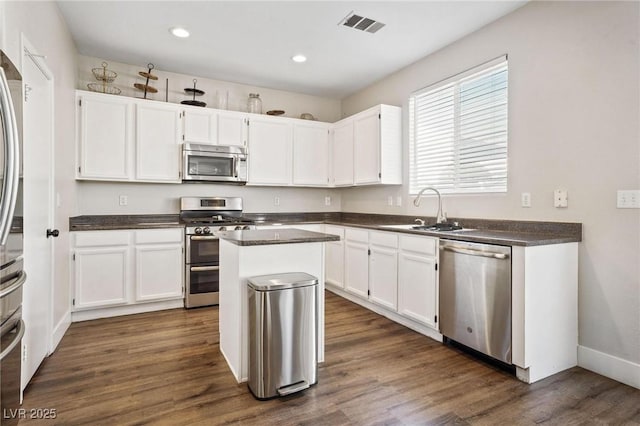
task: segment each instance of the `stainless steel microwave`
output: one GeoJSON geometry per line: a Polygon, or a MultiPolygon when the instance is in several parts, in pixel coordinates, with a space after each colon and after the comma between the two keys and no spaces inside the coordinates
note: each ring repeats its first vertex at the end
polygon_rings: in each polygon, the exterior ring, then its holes
{"type": "Polygon", "coordinates": [[[239,146],[230,146],[195,144],[187,144],[183,144],[183,181],[202,182],[214,182],[238,184],[246,184],[247,180],[247,153],[246,148],[239,146]]]}

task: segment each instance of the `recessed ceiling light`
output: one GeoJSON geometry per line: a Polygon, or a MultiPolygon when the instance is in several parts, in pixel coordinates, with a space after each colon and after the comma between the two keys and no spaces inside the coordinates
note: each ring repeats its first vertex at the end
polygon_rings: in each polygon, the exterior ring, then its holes
{"type": "Polygon", "coordinates": [[[294,62],[301,63],[305,62],[307,60],[306,56],[299,54],[297,54],[291,58],[294,62]]]}
{"type": "Polygon", "coordinates": [[[190,33],[186,29],[179,27],[174,27],[169,30],[174,36],[181,38],[185,38],[189,37],[190,33]]]}

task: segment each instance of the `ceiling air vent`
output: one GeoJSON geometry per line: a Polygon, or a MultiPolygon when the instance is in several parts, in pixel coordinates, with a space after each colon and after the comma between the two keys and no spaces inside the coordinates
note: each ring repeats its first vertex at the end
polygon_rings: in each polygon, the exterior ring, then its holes
{"type": "Polygon", "coordinates": [[[375,33],[386,25],[376,21],[372,19],[360,16],[356,14],[352,11],[338,24],[359,30],[371,33],[375,33]]]}

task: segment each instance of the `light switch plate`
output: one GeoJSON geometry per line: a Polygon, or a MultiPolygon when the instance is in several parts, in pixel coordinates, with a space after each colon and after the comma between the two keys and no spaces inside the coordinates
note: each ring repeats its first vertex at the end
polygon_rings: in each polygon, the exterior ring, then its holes
{"type": "Polygon", "coordinates": [[[617,208],[640,208],[640,190],[617,190],[617,208]]]}
{"type": "Polygon", "coordinates": [[[524,207],[531,207],[531,194],[527,192],[523,192],[521,195],[521,206],[524,207]]]}
{"type": "Polygon", "coordinates": [[[119,198],[119,205],[122,206],[127,206],[128,204],[128,197],[125,195],[120,195],[119,198]]]}
{"type": "Polygon", "coordinates": [[[331,197],[329,196],[325,196],[325,206],[330,206],[331,204],[331,197]]]}

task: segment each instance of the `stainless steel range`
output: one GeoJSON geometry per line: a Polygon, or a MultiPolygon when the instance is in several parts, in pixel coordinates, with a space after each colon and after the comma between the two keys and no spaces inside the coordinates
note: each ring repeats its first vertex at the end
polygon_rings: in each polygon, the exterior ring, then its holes
{"type": "Polygon", "coordinates": [[[185,276],[186,288],[185,307],[189,308],[219,304],[219,241],[215,231],[255,229],[253,222],[242,219],[242,198],[236,197],[182,197],[181,202],[181,210],[180,217],[185,226],[186,239],[185,276]]]}

